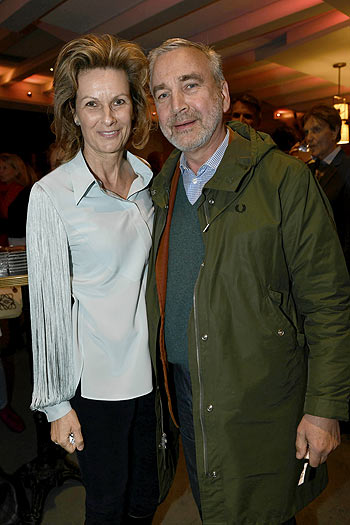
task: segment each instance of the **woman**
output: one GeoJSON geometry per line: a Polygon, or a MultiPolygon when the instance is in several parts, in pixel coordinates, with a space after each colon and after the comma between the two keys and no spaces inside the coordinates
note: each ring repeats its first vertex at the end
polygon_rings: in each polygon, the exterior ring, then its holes
{"type": "Polygon", "coordinates": [[[25,239],[26,221],[28,201],[31,187],[37,179],[36,175],[33,169],[22,160],[18,155],[10,153],[2,153],[0,156],[0,245],[6,246],[9,244],[25,244],[25,239]]]}
{"type": "Polygon", "coordinates": [[[153,210],[148,188],[152,173],[147,164],[124,149],[130,138],[134,148],[142,148],[147,141],[150,125],[147,92],[147,62],[139,46],[107,36],[87,35],[65,44],[58,57],[54,75],[54,129],[58,149],[64,152],[61,165],[34,186],[30,198],[27,227],[28,259],[34,362],[34,387],[32,408],[44,411],[51,423],[51,439],[69,452],[77,451],[86,493],[86,524],[151,523],[158,501],[158,483],[156,469],[155,421],[144,292],[153,218],[153,210]]]}

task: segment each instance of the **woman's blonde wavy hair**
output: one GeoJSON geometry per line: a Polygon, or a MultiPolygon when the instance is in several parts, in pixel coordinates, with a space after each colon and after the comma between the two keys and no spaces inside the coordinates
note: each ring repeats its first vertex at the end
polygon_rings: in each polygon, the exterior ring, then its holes
{"type": "Polygon", "coordinates": [[[14,171],[13,180],[10,182],[16,182],[23,186],[30,186],[34,184],[38,179],[38,178],[34,170],[30,165],[25,163],[18,155],[11,153],[0,153],[0,160],[6,163],[12,167],[14,171]]]}
{"type": "Polygon", "coordinates": [[[68,42],[61,50],[56,62],[54,73],[54,118],[51,129],[56,136],[56,146],[62,153],[61,162],[66,162],[72,159],[83,146],[83,139],[80,127],[75,125],[73,118],[78,82],[78,76],[80,72],[98,68],[122,70],[127,74],[133,105],[133,126],[131,140],[132,145],[138,149],[143,148],[148,141],[151,124],[151,115],[149,102],[148,81],[148,65],[146,57],[138,45],[130,42],[118,39],[111,35],[100,35],[88,34],[68,42]]]}

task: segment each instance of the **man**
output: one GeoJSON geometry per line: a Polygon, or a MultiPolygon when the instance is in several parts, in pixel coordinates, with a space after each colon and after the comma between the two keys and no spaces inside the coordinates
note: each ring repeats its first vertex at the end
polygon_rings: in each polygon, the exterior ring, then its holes
{"type": "MultiPolygon", "coordinates": [[[[150,257],[149,281],[147,294],[151,353],[159,388],[164,384],[170,411],[180,429],[192,490],[205,525],[295,523],[293,515],[321,492],[327,482],[325,459],[339,443],[338,419],[346,419],[349,390],[349,287],[345,265],[333,225],[311,173],[301,162],[280,152],[268,136],[236,122],[225,128],[222,116],[229,106],[229,90],[222,73],[219,55],[205,46],[180,39],[170,39],[150,53],[151,86],[162,132],[176,148],[153,183],[151,191],[155,205],[154,247],[150,257]]],[[[167,437],[162,429],[161,458],[167,437]]]]}
{"type": "Polygon", "coordinates": [[[344,253],[348,269],[350,269],[350,216],[349,212],[350,204],[350,159],[337,144],[340,139],[340,133],[342,121],[338,111],[333,107],[325,105],[316,105],[304,115],[304,127],[305,139],[309,147],[310,152],[315,162],[308,165],[314,173],[331,204],[338,233],[344,253]]]}
{"type": "Polygon", "coordinates": [[[247,124],[251,126],[256,130],[260,126],[261,120],[261,106],[257,98],[247,93],[243,93],[235,96],[232,101],[231,116],[231,120],[235,121],[239,121],[247,124]]]}

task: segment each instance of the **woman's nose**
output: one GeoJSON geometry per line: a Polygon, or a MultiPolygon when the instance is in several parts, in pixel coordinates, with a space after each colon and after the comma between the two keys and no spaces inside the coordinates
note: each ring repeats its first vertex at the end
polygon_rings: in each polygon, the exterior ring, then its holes
{"type": "Polygon", "coordinates": [[[117,120],[115,114],[109,106],[104,109],[103,120],[105,124],[109,125],[117,120]]]}

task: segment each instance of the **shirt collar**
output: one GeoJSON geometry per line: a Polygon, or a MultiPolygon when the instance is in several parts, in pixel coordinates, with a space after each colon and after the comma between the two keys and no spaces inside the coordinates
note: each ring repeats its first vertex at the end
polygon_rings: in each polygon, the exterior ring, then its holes
{"type": "MultiPolygon", "coordinates": [[[[224,139],[217,149],[209,159],[199,168],[198,172],[202,171],[203,166],[206,166],[210,168],[215,172],[217,169],[223,157],[229,142],[229,131],[227,130],[226,134],[224,139]]],[[[187,170],[191,170],[190,169],[187,164],[184,152],[181,153],[180,160],[180,168],[182,173],[187,170]]]]}
{"type": "MultiPolygon", "coordinates": [[[[89,169],[85,161],[82,151],[79,151],[75,158],[69,163],[69,169],[72,174],[72,183],[75,201],[77,206],[81,200],[90,190],[93,186],[98,184],[95,178],[89,169]]],[[[130,189],[129,196],[132,195],[148,186],[152,178],[153,174],[149,166],[145,161],[129,152],[127,152],[127,159],[132,167],[137,177],[133,182],[130,189]]]]}
{"type": "Polygon", "coordinates": [[[324,162],[328,164],[331,164],[334,159],[341,149],[340,145],[339,147],[338,145],[332,152],[323,159],[323,163],[324,162]]]}

